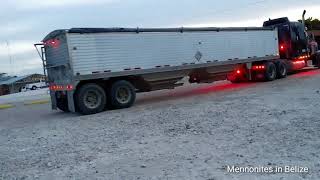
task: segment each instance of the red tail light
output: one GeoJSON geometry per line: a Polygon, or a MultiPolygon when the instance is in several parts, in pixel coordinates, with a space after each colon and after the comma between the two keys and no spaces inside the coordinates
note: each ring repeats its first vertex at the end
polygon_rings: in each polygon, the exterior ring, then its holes
{"type": "Polygon", "coordinates": [[[263,65],[256,65],[258,66],[253,66],[253,69],[256,70],[264,70],[265,68],[265,66],[263,65]]]}
{"type": "Polygon", "coordinates": [[[280,45],[280,51],[284,51],[285,49],[285,45],[281,44],[283,45],[280,45]]]}
{"type": "Polygon", "coordinates": [[[298,57],[294,59],[298,60],[306,60],[311,56],[305,55],[301,55],[303,56],[298,56],[298,57]]]}
{"type": "Polygon", "coordinates": [[[45,42],[44,43],[45,46],[48,46],[56,48],[59,47],[60,43],[59,39],[53,39],[49,40],[45,42]]]}
{"type": "Polygon", "coordinates": [[[72,91],[74,89],[73,85],[50,85],[49,88],[51,91],[72,91]]]}
{"type": "Polygon", "coordinates": [[[73,90],[73,85],[67,85],[66,88],[68,91],[73,90]]]}

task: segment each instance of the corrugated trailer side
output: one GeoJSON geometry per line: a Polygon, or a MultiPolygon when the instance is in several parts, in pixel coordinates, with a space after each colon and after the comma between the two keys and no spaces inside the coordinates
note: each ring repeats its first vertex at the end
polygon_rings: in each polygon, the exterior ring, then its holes
{"type": "Polygon", "coordinates": [[[172,66],[179,66],[187,64],[200,64],[212,61],[227,61],[252,57],[278,56],[278,46],[277,31],[268,29],[261,29],[248,30],[244,29],[233,29],[214,31],[200,31],[172,32],[116,32],[84,33],[69,33],[67,34],[72,61],[74,75],[86,75],[99,72],[118,72],[137,69],[149,69],[157,67],[172,66]]]}

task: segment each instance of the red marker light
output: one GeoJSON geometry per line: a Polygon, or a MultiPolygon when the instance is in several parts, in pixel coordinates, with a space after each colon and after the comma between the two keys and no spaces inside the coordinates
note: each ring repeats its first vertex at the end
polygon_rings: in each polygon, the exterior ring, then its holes
{"type": "Polygon", "coordinates": [[[44,43],[45,46],[49,46],[55,48],[59,47],[60,42],[59,39],[51,39],[45,42],[44,43]]]}
{"type": "Polygon", "coordinates": [[[285,46],[284,45],[280,45],[280,49],[281,51],[285,50],[285,46]]]}
{"type": "Polygon", "coordinates": [[[66,88],[68,90],[73,90],[73,86],[71,85],[67,85],[66,88]]]}
{"type": "Polygon", "coordinates": [[[259,66],[253,66],[253,69],[256,70],[264,70],[265,68],[265,66],[263,64],[262,66],[258,65],[259,66]]]}
{"type": "Polygon", "coordinates": [[[241,71],[239,70],[236,71],[237,74],[241,74],[241,71]]]}
{"type": "Polygon", "coordinates": [[[72,85],[64,85],[66,86],[62,85],[57,85],[51,84],[53,85],[50,85],[49,89],[53,91],[70,91],[74,90],[74,86],[72,85]]]}

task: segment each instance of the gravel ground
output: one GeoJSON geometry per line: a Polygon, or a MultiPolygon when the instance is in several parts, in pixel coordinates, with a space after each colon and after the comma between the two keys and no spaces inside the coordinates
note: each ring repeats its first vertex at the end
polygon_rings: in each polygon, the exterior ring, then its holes
{"type": "Polygon", "coordinates": [[[9,115],[9,111],[0,111],[0,123],[0,179],[110,179],[117,180],[146,179],[179,179],[212,180],[239,179],[243,180],[286,179],[292,180],[299,179],[320,179],[320,70],[297,74],[285,79],[267,83],[253,83],[233,85],[225,82],[220,82],[215,85],[203,85],[199,86],[189,85],[170,91],[163,91],[140,95],[137,103],[133,108],[106,112],[90,116],[83,116],[52,112],[50,115],[28,116],[20,124],[13,114],[9,115]],[[243,173],[239,174],[228,173],[226,169],[227,165],[246,166],[300,166],[310,168],[309,173],[243,173]]]}

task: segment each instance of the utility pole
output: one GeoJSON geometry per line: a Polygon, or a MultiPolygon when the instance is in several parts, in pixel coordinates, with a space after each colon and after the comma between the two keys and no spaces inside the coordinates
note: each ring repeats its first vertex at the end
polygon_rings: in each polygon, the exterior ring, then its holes
{"type": "MultiPolygon", "coordinates": [[[[12,76],[16,76],[14,74],[13,62],[13,58],[11,52],[10,44],[8,40],[6,40],[7,49],[8,53],[9,60],[11,71],[11,73],[14,75],[12,76]]],[[[12,85],[11,88],[11,92],[15,91],[14,90],[14,82],[10,85],[12,85]]]]}

